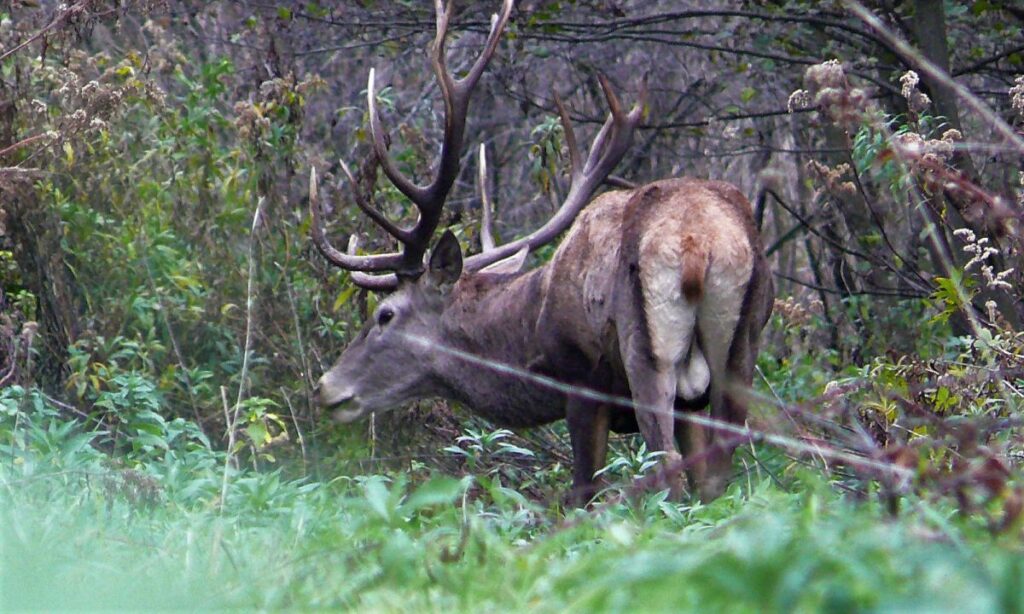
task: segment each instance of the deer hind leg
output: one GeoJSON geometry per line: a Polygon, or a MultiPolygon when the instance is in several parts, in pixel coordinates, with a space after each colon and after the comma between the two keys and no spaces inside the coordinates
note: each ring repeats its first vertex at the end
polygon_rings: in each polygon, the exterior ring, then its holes
{"type": "MultiPolygon", "coordinates": [[[[655,251],[657,257],[649,259],[641,274],[641,297],[638,316],[631,321],[645,323],[641,329],[635,329],[632,340],[619,340],[624,351],[624,364],[634,401],[637,405],[637,423],[649,449],[665,452],[665,465],[673,465],[682,458],[676,449],[674,441],[680,434],[677,429],[685,425],[675,419],[674,410],[677,398],[694,402],[706,393],[711,375],[706,359],[696,343],[696,328],[699,296],[684,289],[683,273],[689,269],[679,267],[676,254],[665,254],[655,251]]],[[[672,493],[678,498],[682,491],[682,478],[677,474],[669,476],[672,493]]],[[[703,270],[703,260],[698,259],[697,271],[703,270]]]]}
{"type": "MultiPolygon", "coordinates": [[[[665,365],[660,367],[649,360],[638,360],[631,364],[627,362],[626,369],[635,409],[638,428],[650,452],[664,452],[662,459],[662,468],[671,467],[678,464],[682,457],[676,449],[674,441],[674,429],[675,425],[674,404],[676,393],[676,375],[673,367],[665,365]]],[[[673,498],[678,500],[682,497],[683,489],[682,479],[678,473],[671,475],[665,472],[663,481],[658,484],[658,488],[668,487],[673,498]]]]}
{"type": "Polygon", "coordinates": [[[680,397],[676,398],[676,408],[677,416],[675,437],[682,456],[687,459],[686,472],[690,493],[698,493],[698,485],[705,483],[706,465],[705,455],[708,447],[710,434],[705,425],[698,423],[692,419],[695,415],[695,411],[702,409],[707,405],[708,394],[706,390],[704,395],[695,401],[691,400],[685,400],[680,397]]]}
{"type": "MultiPolygon", "coordinates": [[[[742,301],[742,297],[738,300],[710,301],[702,306],[700,317],[701,344],[705,351],[711,373],[709,392],[710,417],[714,420],[730,424],[742,424],[746,419],[741,405],[736,402],[737,397],[733,389],[737,374],[732,357],[747,353],[745,346],[749,338],[745,329],[737,331],[742,301]]],[[[703,444],[700,457],[694,464],[693,472],[701,498],[708,501],[722,495],[732,471],[732,456],[737,444],[728,442],[736,440],[736,435],[713,427],[707,427],[704,433],[690,437],[694,444],[703,444]]]]}

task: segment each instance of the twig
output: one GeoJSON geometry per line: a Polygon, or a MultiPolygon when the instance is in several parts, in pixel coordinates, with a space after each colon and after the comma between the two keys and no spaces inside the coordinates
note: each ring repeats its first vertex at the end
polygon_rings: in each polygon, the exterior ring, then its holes
{"type": "Polygon", "coordinates": [[[6,147],[0,151],[0,157],[3,157],[10,153],[35,142],[49,137],[49,134],[44,132],[21,140],[6,147]]]}
{"type": "Polygon", "coordinates": [[[13,175],[36,176],[41,176],[47,172],[42,169],[36,168],[6,167],[0,167],[0,175],[8,174],[13,175]]]}
{"type": "Polygon", "coordinates": [[[248,256],[249,260],[246,302],[246,320],[245,335],[238,393],[235,405],[236,413],[245,395],[250,359],[252,340],[252,334],[253,312],[255,304],[255,291],[256,269],[255,255],[257,232],[261,222],[263,205],[265,201],[264,197],[259,197],[251,228],[248,256]]]}
{"type": "MultiPolygon", "coordinates": [[[[81,0],[78,4],[68,7],[52,19],[50,23],[18,45],[0,55],[0,62],[2,62],[11,56],[45,35],[49,31],[67,24],[72,17],[84,12],[87,8],[94,0],[81,0]]],[[[112,14],[117,11],[113,9],[96,14],[100,17],[112,14]]]]}
{"type": "Polygon", "coordinates": [[[221,493],[220,512],[223,513],[228,483],[228,473],[234,450],[236,437],[235,430],[239,413],[245,392],[245,383],[248,375],[249,361],[252,339],[252,313],[255,301],[254,297],[255,277],[255,260],[254,256],[256,239],[256,233],[259,227],[264,200],[261,196],[258,201],[252,224],[249,245],[249,276],[247,289],[246,310],[246,328],[238,394],[234,407],[233,415],[228,404],[225,386],[220,387],[226,426],[228,430],[228,449],[225,459],[221,493]]]}
{"type": "Polygon", "coordinates": [[[47,394],[41,390],[37,389],[38,393],[51,403],[66,411],[70,412],[78,416],[87,420],[96,420],[97,423],[102,424],[102,420],[100,420],[93,418],[88,414],[81,410],[69,404],[63,402],[47,394]]]}
{"type": "MultiPolygon", "coordinates": [[[[821,232],[796,210],[785,202],[774,190],[769,189],[765,191],[784,209],[806,227],[808,231],[842,253],[864,260],[877,266],[885,268],[921,294],[908,295],[896,292],[894,295],[916,298],[930,293],[930,289],[914,279],[909,277],[887,261],[864,252],[850,248],[821,232]]],[[[776,273],[776,275],[786,278],[783,274],[776,273]]],[[[875,294],[882,294],[880,291],[875,294]]]]}
{"type": "MultiPolygon", "coordinates": [[[[299,355],[302,364],[303,374],[303,380],[306,385],[307,410],[313,387],[313,383],[311,379],[312,370],[312,366],[309,361],[302,332],[302,329],[291,281],[289,277],[285,275],[285,284],[295,332],[299,355]]],[[[283,267],[279,267],[284,274],[283,267]]]]}
{"type": "Polygon", "coordinates": [[[235,431],[239,407],[236,405],[233,417],[230,408],[228,404],[226,388],[221,385],[220,389],[225,420],[225,424],[227,429],[228,443],[223,469],[219,511],[223,514],[227,493],[229,477],[229,472],[233,456],[236,438],[235,431]]]}
{"type": "Polygon", "coordinates": [[[304,437],[298,422],[291,400],[284,387],[280,387],[280,391],[288,407],[296,431],[298,442],[299,440],[303,464],[303,474],[305,475],[307,471],[307,452],[304,437]]]}
{"type": "Polygon", "coordinates": [[[775,276],[807,288],[828,294],[844,296],[880,296],[911,299],[919,299],[929,296],[929,293],[922,292],[918,293],[908,292],[892,289],[884,289],[862,290],[830,288],[822,285],[800,279],[777,271],[772,271],[775,276]]]}

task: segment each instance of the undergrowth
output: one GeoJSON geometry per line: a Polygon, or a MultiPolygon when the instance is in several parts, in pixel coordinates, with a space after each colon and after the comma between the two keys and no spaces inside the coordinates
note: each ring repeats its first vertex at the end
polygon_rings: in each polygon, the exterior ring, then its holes
{"type": "MultiPolygon", "coordinates": [[[[46,609],[352,608],[375,611],[613,611],[638,608],[644,611],[1024,611],[1024,595],[1018,586],[1024,567],[1019,541],[1007,534],[994,534],[958,515],[953,507],[909,495],[902,514],[892,517],[876,499],[846,496],[818,472],[791,465],[779,480],[758,471],[735,483],[727,495],[708,505],[670,503],[662,492],[632,497],[608,496],[587,512],[542,504],[483,472],[457,477],[434,475],[426,469],[316,481],[235,466],[227,452],[217,450],[188,422],[165,423],[151,431],[151,445],[111,454],[110,433],[63,419],[41,394],[12,386],[0,393],[3,424],[0,457],[0,567],[0,604],[5,609],[46,609]]],[[[504,438],[471,432],[468,442],[504,438]]]]}

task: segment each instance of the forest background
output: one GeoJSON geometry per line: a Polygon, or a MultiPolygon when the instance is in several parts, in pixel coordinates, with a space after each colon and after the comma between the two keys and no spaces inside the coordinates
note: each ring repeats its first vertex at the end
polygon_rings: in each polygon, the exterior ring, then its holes
{"type": "MultiPolygon", "coordinates": [[[[0,604],[24,607],[96,606],[590,609],[720,607],[737,611],[895,608],[1022,611],[1024,333],[1024,10],[1012,1],[758,2],[687,3],[652,0],[522,0],[474,96],[462,168],[445,219],[469,252],[480,250],[481,195],[476,148],[487,147],[486,189],[496,206],[496,235],[507,241],[542,224],[561,199],[568,162],[552,93],[566,101],[578,131],[592,136],[606,113],[597,75],[605,75],[629,105],[645,74],[650,88],[645,118],[616,176],[635,183],[683,175],[732,181],[751,199],[773,269],[778,300],[761,349],[749,443],[737,455],[733,488],[720,501],[672,503],[641,488],[655,460],[635,437],[617,437],[605,476],[610,485],[587,511],[564,508],[570,450],[562,424],[517,434],[495,428],[446,403],[429,401],[355,425],[338,426],[316,408],[312,388],[377,300],[327,264],[309,242],[308,175],[316,167],[336,245],[355,233],[369,252],[390,247],[355,205],[354,190],[368,195],[395,220],[413,211],[377,173],[367,139],[366,76],[373,67],[394,157],[413,177],[425,177],[440,137],[442,106],[426,53],[433,36],[433,7],[426,2],[8,0],[0,9],[0,493],[0,604]],[[355,168],[358,186],[348,183],[338,160],[355,168]]],[[[449,48],[451,66],[463,67],[477,55],[496,3],[459,1],[449,48]]]]}

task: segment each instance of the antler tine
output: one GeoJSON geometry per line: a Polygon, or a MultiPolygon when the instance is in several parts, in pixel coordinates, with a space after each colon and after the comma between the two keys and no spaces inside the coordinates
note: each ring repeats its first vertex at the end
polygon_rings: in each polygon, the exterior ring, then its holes
{"type": "Polygon", "coordinates": [[[447,90],[452,82],[446,67],[445,46],[450,15],[453,9],[453,0],[434,0],[436,33],[431,49],[431,59],[433,68],[440,81],[441,90],[447,90]]]}
{"type": "Polygon", "coordinates": [[[478,182],[480,191],[482,212],[481,233],[480,237],[482,249],[488,251],[495,248],[495,243],[492,231],[492,203],[489,196],[486,183],[487,177],[486,144],[481,143],[479,149],[478,182]]]}
{"type": "Polygon", "coordinates": [[[401,254],[395,253],[376,255],[360,256],[344,253],[336,249],[329,241],[324,230],[315,167],[310,169],[309,206],[312,219],[311,232],[314,243],[322,254],[334,265],[347,270],[356,271],[375,272],[393,270],[401,263],[401,254]]]}
{"type": "Polygon", "coordinates": [[[367,89],[367,101],[372,145],[376,156],[389,180],[406,196],[416,204],[424,199],[424,190],[406,177],[397,167],[389,155],[382,125],[376,103],[375,82],[375,69],[371,68],[369,73],[367,89]]]}
{"type": "MultiPolygon", "coordinates": [[[[373,291],[390,291],[395,289],[398,284],[398,279],[396,275],[392,273],[386,274],[371,274],[358,271],[350,271],[350,278],[355,285],[363,289],[373,291]]],[[[354,256],[357,252],[358,244],[358,237],[354,234],[350,236],[347,253],[354,256]]]]}
{"type": "Polygon", "coordinates": [[[339,163],[351,186],[355,200],[360,209],[378,225],[382,227],[385,231],[399,241],[402,242],[409,240],[409,235],[405,230],[398,227],[373,207],[368,201],[365,194],[360,191],[356,180],[348,165],[342,159],[338,159],[339,163]]]}
{"type": "Polygon", "coordinates": [[[596,137],[592,146],[582,173],[584,180],[588,175],[600,176],[602,181],[614,168],[631,144],[633,130],[641,117],[647,96],[647,76],[643,76],[637,102],[628,114],[623,113],[621,106],[609,82],[603,75],[599,75],[599,80],[610,109],[610,115],[596,137]]]}
{"type": "Polygon", "coordinates": [[[625,114],[609,83],[602,77],[601,82],[610,111],[609,115],[592,144],[585,163],[581,163],[581,157],[569,117],[560,101],[556,99],[565,132],[565,137],[571,160],[572,168],[570,189],[558,211],[543,226],[527,236],[465,259],[464,266],[467,270],[476,271],[512,255],[526,247],[531,250],[552,240],[569,226],[597,189],[621,160],[630,146],[635,129],[642,117],[647,95],[646,76],[642,82],[636,104],[625,114]]]}
{"type": "Polygon", "coordinates": [[[563,135],[570,158],[571,177],[575,177],[582,174],[583,170],[580,153],[570,117],[557,91],[553,91],[554,102],[558,111],[563,129],[563,135]]]}
{"type": "Polygon", "coordinates": [[[500,36],[511,14],[514,0],[504,0],[501,13],[492,17],[491,29],[482,51],[463,79],[453,79],[447,70],[444,47],[452,8],[452,1],[435,0],[436,24],[436,35],[432,48],[432,63],[445,104],[445,127],[440,156],[432,180],[424,185],[418,185],[402,174],[388,154],[384,134],[375,99],[375,72],[371,69],[367,90],[370,125],[373,147],[386,176],[418,208],[419,218],[414,226],[407,230],[402,229],[403,257],[397,271],[402,274],[417,275],[422,271],[424,253],[441,217],[444,202],[459,173],[459,158],[462,147],[469,101],[473,89],[500,42],[500,36]]]}
{"type": "Polygon", "coordinates": [[[510,16],[515,0],[504,0],[501,13],[492,15],[491,26],[483,51],[463,78],[453,82],[458,89],[463,89],[467,95],[475,85],[484,71],[487,64],[494,53],[499,43],[501,34],[510,16]]]}

